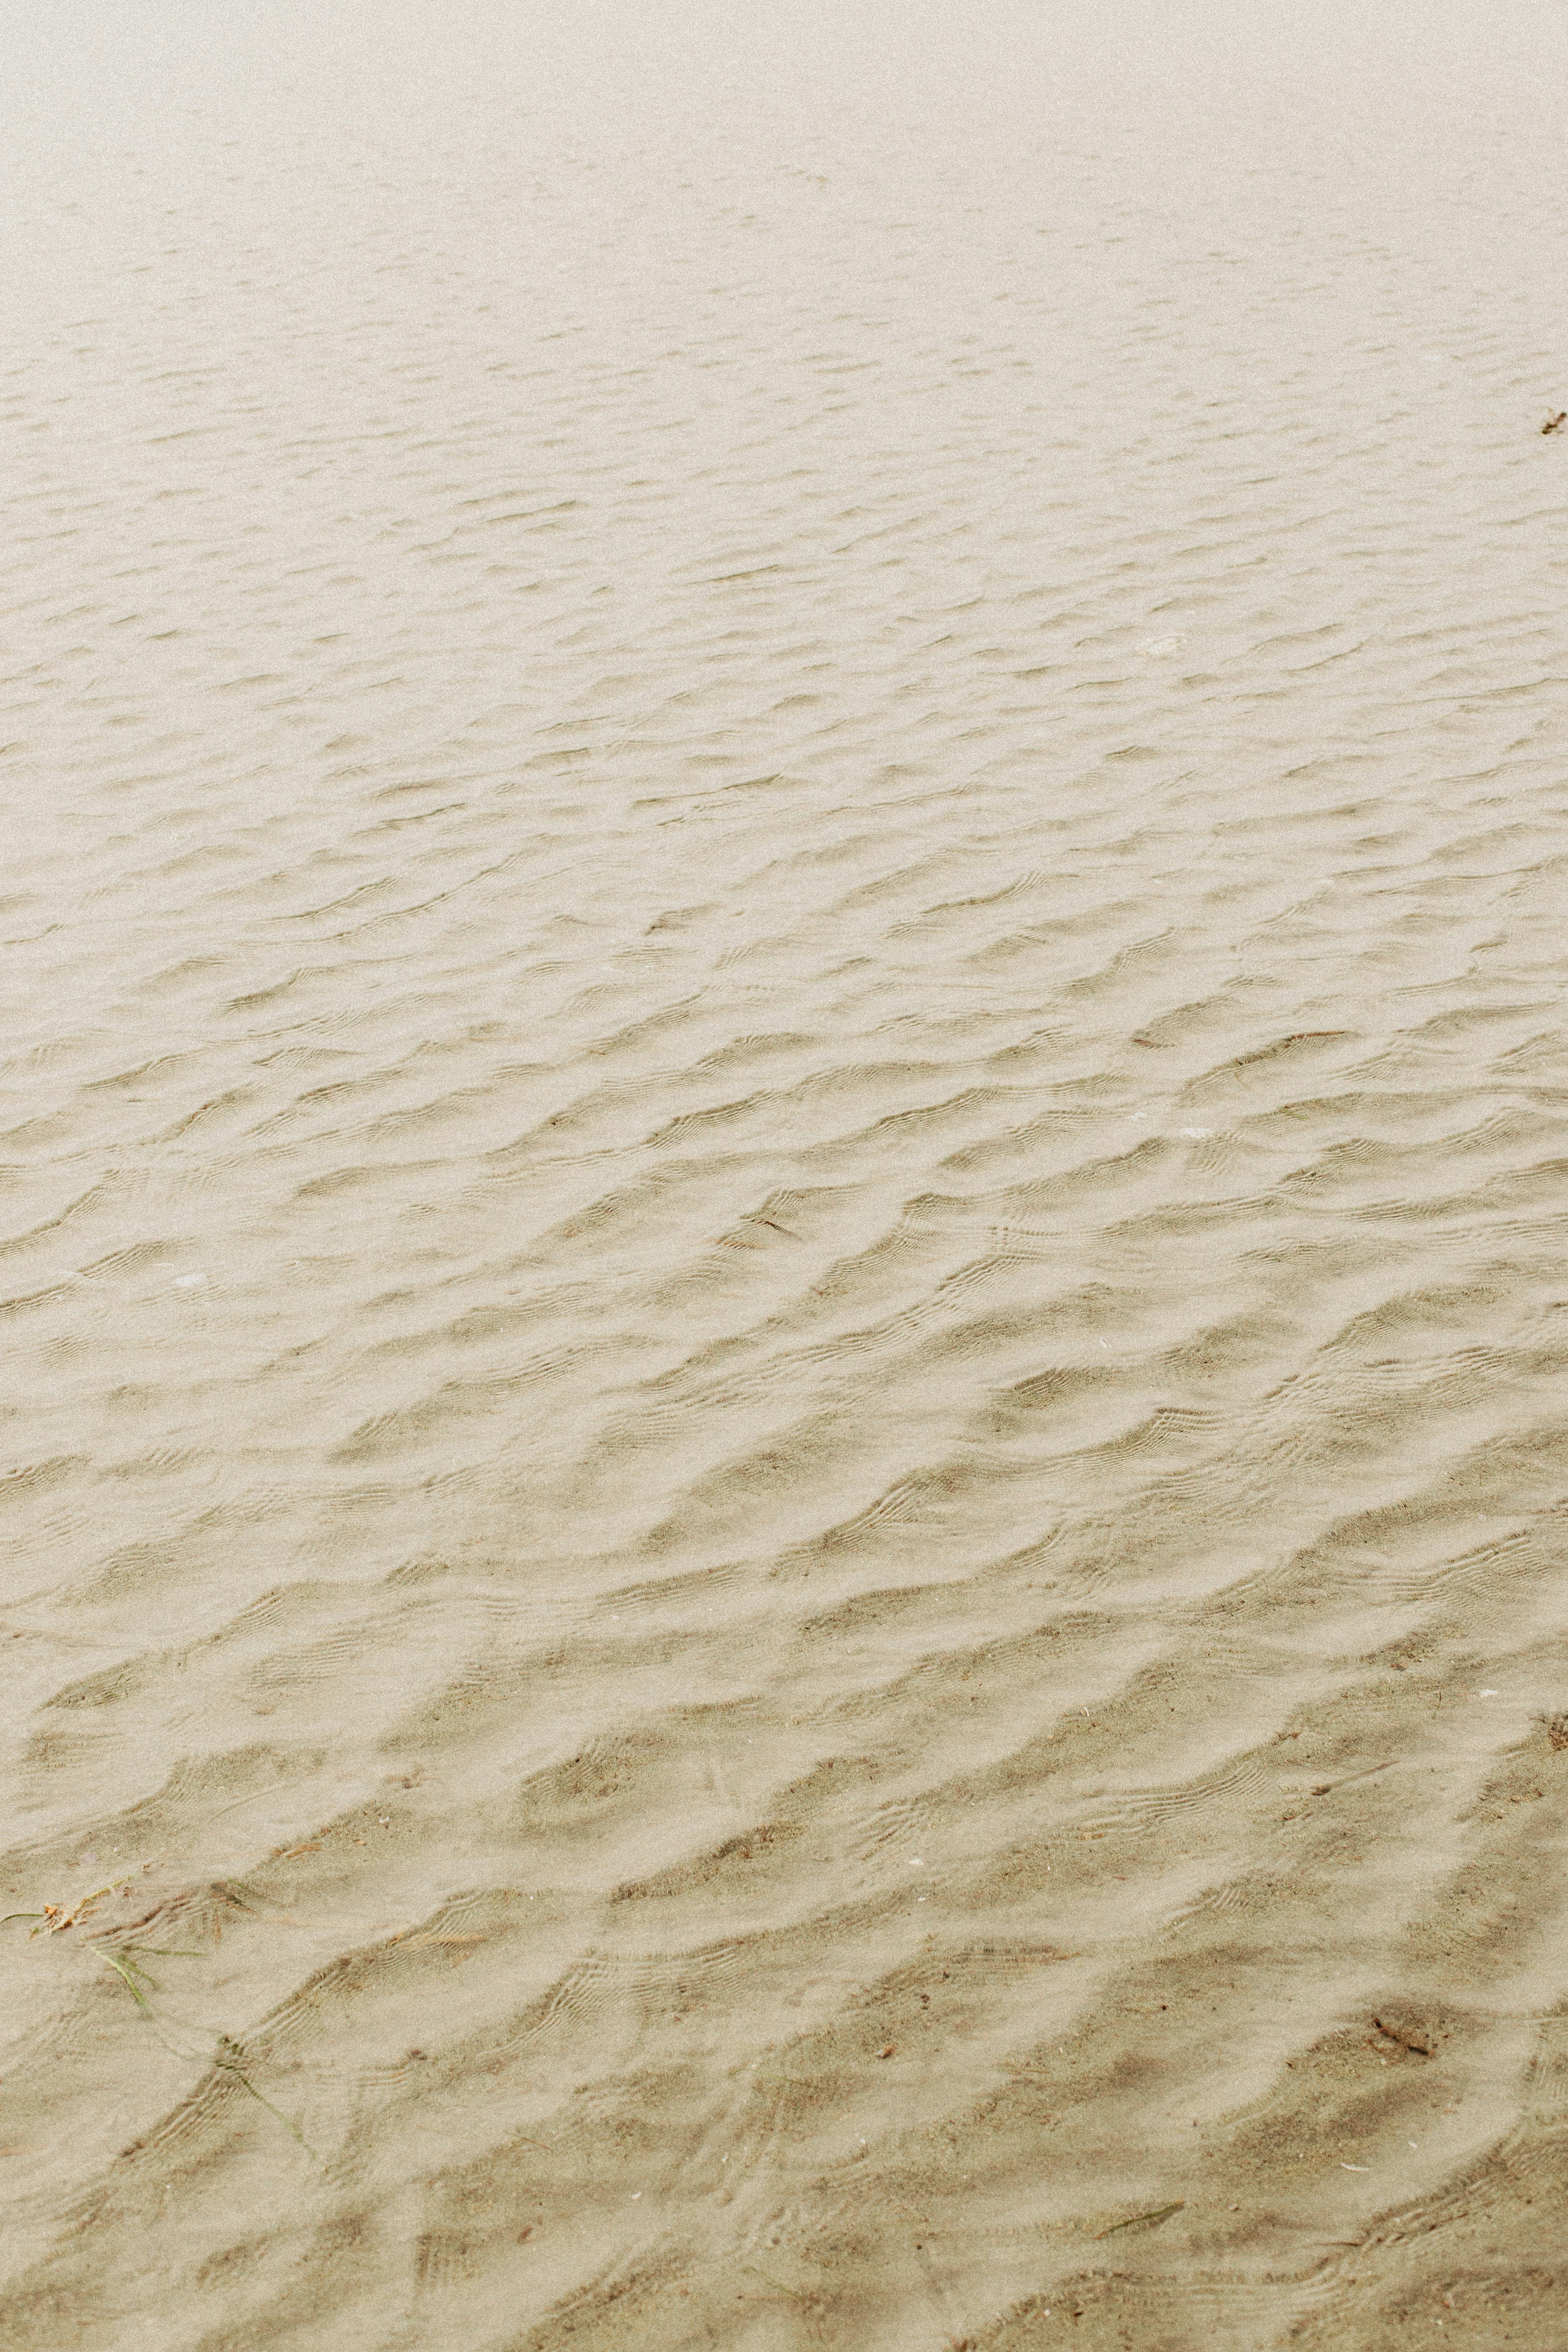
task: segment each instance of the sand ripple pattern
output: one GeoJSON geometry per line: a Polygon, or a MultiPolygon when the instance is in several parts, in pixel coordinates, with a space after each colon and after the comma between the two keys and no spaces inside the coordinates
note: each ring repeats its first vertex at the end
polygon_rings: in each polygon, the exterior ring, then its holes
{"type": "Polygon", "coordinates": [[[2,1935],[0,2336],[21,2352],[637,2352],[1324,2347],[1559,2345],[1568,2307],[1568,1143],[1567,441],[1538,428],[1567,399],[1564,26],[1551,8],[857,6],[200,8],[8,17],[3,892],[4,1845],[2,1935]]]}

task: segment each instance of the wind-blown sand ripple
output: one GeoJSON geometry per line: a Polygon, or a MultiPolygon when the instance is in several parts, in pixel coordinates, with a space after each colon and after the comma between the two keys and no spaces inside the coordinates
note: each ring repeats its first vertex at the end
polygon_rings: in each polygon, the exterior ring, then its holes
{"type": "Polygon", "coordinates": [[[987,9],[447,8],[105,14],[8,26],[6,809],[0,1307],[12,1374],[1,1502],[5,2023],[0,2069],[6,2344],[170,2352],[939,2347],[1558,2346],[1568,2276],[1568,1582],[1563,466],[1563,47],[1550,10],[987,9]]]}

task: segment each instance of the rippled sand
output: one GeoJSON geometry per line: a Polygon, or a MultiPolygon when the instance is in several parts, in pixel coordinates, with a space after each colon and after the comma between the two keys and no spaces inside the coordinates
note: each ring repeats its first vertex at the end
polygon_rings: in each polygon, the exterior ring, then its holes
{"type": "Polygon", "coordinates": [[[4,757],[5,1900],[0,1960],[5,2346],[127,2352],[757,2352],[1561,2346],[1568,2339],[1568,821],[1563,536],[1568,401],[1568,35],[1544,0],[1477,7],[601,6],[205,7],[8,16],[4,757]]]}

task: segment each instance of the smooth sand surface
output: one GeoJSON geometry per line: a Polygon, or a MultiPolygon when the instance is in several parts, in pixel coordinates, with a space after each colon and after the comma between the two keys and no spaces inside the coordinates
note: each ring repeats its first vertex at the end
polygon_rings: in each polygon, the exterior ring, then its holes
{"type": "Polygon", "coordinates": [[[1568,732],[1567,437],[1539,429],[1568,399],[1568,32],[1547,0],[1474,5],[70,5],[5,16],[4,848],[4,1853],[0,1948],[0,2338],[10,2352],[995,2352],[1568,2346],[1568,732]]]}

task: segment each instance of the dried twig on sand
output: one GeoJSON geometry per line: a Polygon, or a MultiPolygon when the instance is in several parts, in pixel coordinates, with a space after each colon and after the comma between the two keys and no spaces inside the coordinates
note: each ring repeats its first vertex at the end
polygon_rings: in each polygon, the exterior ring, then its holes
{"type": "Polygon", "coordinates": [[[1123,2231],[1142,2225],[1152,2227],[1179,2211],[1184,2210],[1184,2200],[1177,2200],[1161,2207],[1129,2217],[1095,2233],[1097,2240],[1101,2240],[1123,2231]]]}
{"type": "Polygon", "coordinates": [[[1430,2037],[1421,2032],[1390,2023],[1375,2016],[1372,2021],[1377,2032],[1394,2043],[1414,2053],[1429,2058],[1434,2054],[1430,2037]]]}

